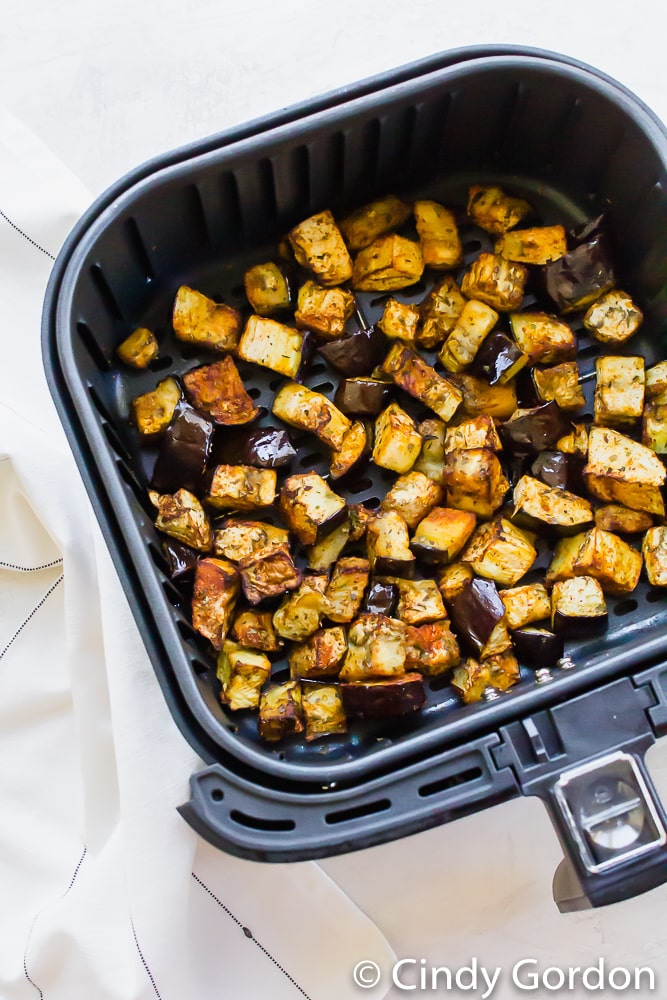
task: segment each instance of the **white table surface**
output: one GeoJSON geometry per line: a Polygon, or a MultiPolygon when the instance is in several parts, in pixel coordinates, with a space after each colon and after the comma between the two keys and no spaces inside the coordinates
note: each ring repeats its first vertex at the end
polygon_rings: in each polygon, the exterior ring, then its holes
{"type": "MultiPolygon", "coordinates": [[[[577,0],[474,0],[466,5],[439,0],[336,0],[336,4],[211,0],[188,5],[179,0],[112,0],[103,6],[87,0],[24,0],[21,5],[2,0],[3,28],[0,38],[0,101],[50,146],[96,195],[123,173],[153,155],[310,96],[446,48],[483,43],[525,44],[556,50],[590,62],[620,80],[667,120],[667,73],[665,67],[666,9],[653,0],[626,3],[577,0]]],[[[667,934],[663,929],[667,888],[600,912],[560,916],[551,900],[551,876],[562,854],[541,804],[523,799],[394,844],[328,861],[323,866],[381,928],[398,954],[458,967],[473,956],[491,966],[508,968],[515,959],[535,955],[545,964],[582,965],[611,954],[620,965],[651,964],[667,983],[667,934]]],[[[652,753],[656,782],[667,799],[667,753],[661,747],[652,753]]]]}

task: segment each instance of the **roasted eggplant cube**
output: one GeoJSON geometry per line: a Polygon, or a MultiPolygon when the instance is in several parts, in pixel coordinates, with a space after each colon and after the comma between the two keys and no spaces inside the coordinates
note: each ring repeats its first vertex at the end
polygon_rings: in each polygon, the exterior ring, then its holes
{"type": "Polygon", "coordinates": [[[286,430],[273,427],[261,427],[253,430],[245,428],[225,433],[221,441],[215,443],[212,456],[213,464],[250,465],[262,468],[278,468],[289,464],[297,453],[286,430]]]}
{"type": "Polygon", "coordinates": [[[527,364],[528,358],[510,338],[500,331],[493,331],[486,339],[477,354],[475,362],[475,370],[486,378],[490,385],[504,384],[512,380],[527,364]]]}
{"type": "Polygon", "coordinates": [[[368,246],[380,237],[403,225],[411,214],[410,206],[395,196],[389,195],[361,207],[340,220],[338,224],[350,250],[354,252],[362,249],[368,246]]]}
{"type": "Polygon", "coordinates": [[[243,592],[247,601],[254,605],[268,598],[279,596],[299,586],[302,582],[303,574],[295,565],[289,549],[285,544],[257,551],[239,564],[243,592]]]}
{"type": "Polygon", "coordinates": [[[240,466],[218,465],[214,470],[205,500],[208,506],[216,511],[233,510],[251,511],[260,508],[270,507],[275,499],[277,475],[273,469],[257,469],[251,466],[238,465],[240,466]]]}
{"type": "Polygon", "coordinates": [[[210,552],[213,540],[213,534],[209,520],[198,498],[185,489],[181,489],[172,494],[160,494],[155,491],[149,491],[149,498],[158,511],[155,523],[156,529],[200,552],[210,552]]]}
{"type": "Polygon", "coordinates": [[[457,582],[451,572],[448,580],[444,579],[444,575],[440,577],[439,586],[444,598],[449,600],[450,613],[454,630],[460,641],[478,656],[488,643],[497,627],[505,618],[505,608],[493,581],[474,577],[472,570],[469,566],[470,577],[463,580],[463,572],[456,574],[459,578],[457,582]],[[451,585],[454,581],[458,583],[456,592],[451,585]]]}
{"type": "Polygon", "coordinates": [[[565,314],[588,306],[614,287],[615,277],[607,236],[600,231],[588,241],[581,243],[572,250],[544,266],[542,273],[545,290],[559,311],[565,314]]]}
{"type": "Polygon", "coordinates": [[[563,535],[579,533],[593,526],[594,517],[591,505],[586,499],[564,489],[549,486],[530,476],[523,476],[516,485],[513,492],[513,508],[511,518],[516,525],[541,533],[547,529],[563,535]]]}
{"type": "Polygon", "coordinates": [[[422,249],[424,265],[436,270],[449,270],[458,266],[463,261],[463,250],[459,233],[453,213],[439,203],[429,200],[417,200],[414,204],[415,223],[422,249]]]}
{"type": "Polygon", "coordinates": [[[618,504],[608,504],[600,507],[594,513],[595,526],[606,531],[623,534],[637,534],[646,531],[653,526],[653,519],[651,515],[642,511],[636,511],[618,504]]]}
{"type": "Polygon", "coordinates": [[[242,646],[257,649],[263,652],[278,652],[285,643],[276,635],[272,622],[272,612],[247,609],[236,613],[231,630],[231,637],[242,646]]]}
{"type": "Polygon", "coordinates": [[[233,711],[258,708],[262,689],[271,674],[271,662],[267,656],[255,650],[245,648],[226,639],[218,656],[216,675],[221,684],[221,702],[233,711]]]}
{"type": "Polygon", "coordinates": [[[337,686],[318,683],[303,683],[302,688],[302,707],[305,724],[305,737],[307,742],[326,736],[344,734],[347,730],[347,722],[341,693],[337,686]]]}
{"type": "Polygon", "coordinates": [[[608,614],[603,591],[598,580],[588,576],[580,576],[576,578],[555,582],[552,593],[552,627],[556,632],[572,638],[587,638],[599,632],[607,630],[608,614]]]}
{"type": "Polygon", "coordinates": [[[326,571],[335,563],[350,540],[351,536],[351,523],[349,516],[307,550],[308,568],[315,571],[326,571]]]}
{"type": "Polygon", "coordinates": [[[363,615],[353,622],[348,632],[348,648],[340,674],[341,681],[363,681],[373,678],[390,678],[404,675],[406,654],[406,630],[402,622],[380,615],[363,615]]]}
{"type": "Polygon", "coordinates": [[[649,448],[657,454],[663,455],[667,453],[667,403],[648,402],[645,406],[642,418],[642,444],[649,448]]]}
{"type": "Polygon", "coordinates": [[[483,518],[491,518],[502,504],[509,486],[501,465],[495,453],[488,449],[481,448],[447,453],[443,480],[446,506],[469,512],[483,518]]]}
{"type": "Polygon", "coordinates": [[[505,447],[510,451],[518,453],[536,452],[553,449],[567,430],[569,423],[566,416],[554,400],[536,407],[528,409],[517,408],[511,417],[500,426],[500,433],[505,447]]]}
{"type": "Polygon", "coordinates": [[[645,394],[647,399],[659,404],[667,403],[667,361],[663,361],[647,369],[645,373],[645,394]]]}
{"type": "Polygon", "coordinates": [[[244,273],[244,284],[246,296],[254,312],[260,316],[269,316],[288,309],[291,303],[291,297],[289,283],[284,272],[275,262],[270,261],[252,266],[244,273]]]}
{"type": "Polygon", "coordinates": [[[427,676],[437,676],[458,665],[460,661],[460,650],[456,637],[451,630],[449,622],[445,620],[435,622],[417,627],[413,626],[407,629],[407,646],[406,667],[408,671],[415,670],[427,676]]]}
{"type": "Polygon", "coordinates": [[[508,195],[502,188],[492,185],[474,185],[469,188],[467,207],[467,213],[479,227],[494,235],[501,235],[516,226],[531,210],[530,204],[524,199],[508,195]]]}
{"type": "Polygon", "coordinates": [[[596,425],[605,427],[631,425],[642,416],[644,405],[645,383],[644,361],[642,357],[623,356],[625,357],[607,356],[596,359],[596,386],[594,398],[594,420],[596,425]]]}
{"type": "Polygon", "coordinates": [[[451,562],[462,550],[476,527],[476,518],[474,513],[445,507],[435,507],[418,525],[411,543],[411,549],[419,560],[430,565],[438,565],[451,562]]]}
{"type": "Polygon", "coordinates": [[[560,451],[541,451],[531,462],[529,468],[530,475],[550,487],[566,490],[580,495],[585,492],[585,488],[582,475],[585,459],[577,455],[566,454],[560,451]]]}
{"type": "Polygon", "coordinates": [[[365,416],[377,416],[389,403],[393,388],[392,383],[375,378],[365,377],[342,379],[334,397],[334,403],[337,408],[346,415],[365,416]]]}
{"type": "Polygon", "coordinates": [[[651,528],[647,531],[642,544],[642,551],[647,575],[649,582],[652,586],[667,586],[667,528],[663,526],[657,526],[651,528]]]}
{"type": "Polygon", "coordinates": [[[500,691],[504,691],[520,681],[520,671],[518,662],[512,651],[507,651],[501,654],[479,661],[471,658],[464,660],[453,672],[452,686],[457,690],[465,704],[473,703],[481,700],[487,687],[492,687],[500,691]]]}
{"type": "Polygon", "coordinates": [[[241,313],[232,307],[222,303],[217,303],[198,291],[184,285],[179,287],[174,301],[172,321],[174,331],[178,340],[214,350],[225,352],[233,350],[237,347],[241,330],[241,313]]]}
{"type": "Polygon", "coordinates": [[[233,359],[228,355],[220,361],[193,369],[182,376],[186,395],[194,407],[206,414],[218,424],[227,425],[245,424],[254,419],[259,412],[245,388],[233,359]]]}
{"type": "Polygon", "coordinates": [[[530,624],[550,618],[551,612],[551,603],[550,596],[544,584],[537,583],[502,590],[498,593],[505,607],[507,627],[512,630],[521,629],[530,624]]]}
{"type": "Polygon", "coordinates": [[[330,479],[336,480],[348,474],[370,456],[371,449],[368,437],[368,430],[363,422],[357,420],[345,434],[340,448],[333,451],[329,471],[330,479]]]}
{"type": "Polygon", "coordinates": [[[476,574],[508,587],[514,586],[531,568],[537,556],[536,550],[529,536],[503,517],[479,526],[471,538],[461,557],[462,561],[469,563],[476,574]]]}
{"type": "Polygon", "coordinates": [[[289,232],[288,238],[298,263],[312,272],[321,284],[328,287],[342,284],[352,277],[352,262],[342,235],[336,224],[330,211],[326,210],[310,217],[299,224],[289,232]]]}
{"type": "MultiPolygon", "coordinates": [[[[438,571],[437,583],[446,605],[451,608],[452,603],[474,579],[474,573],[470,566],[460,561],[456,561],[438,571]]],[[[483,586],[496,587],[489,581],[480,581],[483,586]]],[[[499,618],[503,615],[502,605],[498,604],[500,611],[499,618]]]]}
{"type": "Polygon", "coordinates": [[[285,598],[273,616],[273,625],[278,635],[293,642],[301,642],[311,637],[319,628],[326,605],[324,596],[327,584],[327,577],[323,573],[305,576],[298,588],[285,598]]]}
{"type": "Polygon", "coordinates": [[[354,312],[355,306],[354,296],[348,291],[340,288],[324,288],[312,281],[308,281],[299,289],[297,307],[294,317],[296,325],[301,329],[310,329],[325,340],[334,340],[343,336],[345,332],[345,325],[354,312]]]}
{"type": "Polygon", "coordinates": [[[579,424],[573,423],[571,432],[558,439],[556,443],[556,448],[565,454],[583,458],[587,457],[589,444],[588,439],[588,430],[585,424],[579,424]]]}
{"type": "Polygon", "coordinates": [[[561,225],[554,225],[517,230],[504,234],[496,243],[493,251],[511,261],[533,265],[544,265],[561,257],[567,250],[567,242],[565,228],[561,225]]]}
{"type": "Polygon", "coordinates": [[[250,521],[232,518],[225,521],[214,534],[213,547],[214,555],[239,563],[246,560],[260,551],[269,548],[279,546],[287,546],[289,542],[289,536],[286,530],[273,525],[257,521],[250,521]]]}
{"type": "Polygon", "coordinates": [[[399,598],[397,608],[397,617],[407,625],[417,626],[431,623],[447,618],[442,597],[435,581],[431,579],[411,580],[396,578],[395,582],[399,590],[399,598]]]}
{"type": "Polygon", "coordinates": [[[502,443],[494,421],[491,417],[484,415],[465,420],[455,426],[451,426],[446,429],[445,440],[445,452],[450,452],[458,450],[468,450],[474,448],[486,448],[495,452],[502,451],[502,443]]]}
{"type": "Polygon", "coordinates": [[[358,614],[364,594],[368,584],[370,569],[370,564],[368,560],[360,557],[351,556],[342,558],[335,564],[332,575],[325,593],[325,614],[332,622],[345,623],[352,621],[358,614]]]}
{"type": "Polygon", "coordinates": [[[339,339],[318,345],[318,351],[334,369],[349,377],[370,375],[382,361],[386,353],[387,342],[381,331],[372,326],[358,331],[339,339]]]}
{"type": "Polygon", "coordinates": [[[466,297],[484,302],[495,310],[502,312],[509,312],[518,308],[522,301],[529,270],[524,265],[511,262],[495,254],[481,253],[464,274],[461,285],[461,290],[466,297]]]}
{"type": "Polygon", "coordinates": [[[401,344],[395,344],[390,350],[382,366],[382,371],[391,377],[398,386],[433,410],[443,421],[448,422],[461,404],[463,397],[459,389],[446,379],[439,375],[419,354],[401,344]]]}
{"type": "Polygon", "coordinates": [[[586,401],[579,380],[579,370],[576,362],[565,362],[555,366],[544,368],[536,367],[532,369],[532,379],[538,398],[543,402],[555,401],[562,410],[575,411],[585,406],[586,401]]]}
{"type": "Polygon", "coordinates": [[[445,449],[444,445],[446,428],[444,422],[434,419],[428,419],[418,424],[417,429],[422,437],[421,451],[413,469],[421,472],[437,484],[441,484],[445,463],[445,449]]]}
{"type": "Polygon", "coordinates": [[[490,386],[486,380],[468,373],[450,376],[450,381],[458,387],[463,394],[463,401],[460,412],[472,417],[486,415],[500,421],[508,419],[513,414],[517,407],[517,396],[514,384],[490,386]]]}
{"type": "Polygon", "coordinates": [[[367,554],[371,570],[377,576],[393,576],[410,577],[414,574],[415,558],[409,547],[409,534],[406,521],[394,510],[373,514],[366,530],[367,554]]]}
{"type": "Polygon", "coordinates": [[[300,368],[302,359],[303,341],[304,337],[302,332],[272,319],[253,315],[247,321],[238,345],[238,356],[244,360],[267,368],[287,377],[295,378],[300,368]]]}
{"type": "Polygon", "coordinates": [[[389,617],[395,617],[395,611],[398,600],[399,592],[397,585],[389,580],[373,580],[367,591],[361,607],[361,614],[380,614],[389,617]]]}
{"type": "Polygon", "coordinates": [[[439,356],[441,362],[448,371],[454,373],[461,372],[473,362],[483,342],[494,327],[498,320],[498,313],[485,303],[475,300],[470,300],[465,303],[455,324],[442,347],[439,356]]]}
{"type": "Polygon", "coordinates": [[[123,340],[116,350],[116,355],[123,364],[136,369],[142,370],[148,367],[152,361],[157,359],[159,352],[159,347],[157,339],[152,331],[146,328],[141,327],[135,329],[130,335],[123,340]]]}
{"type": "Polygon", "coordinates": [[[180,399],[175,407],[172,419],[161,440],[151,480],[151,486],[160,493],[171,493],[182,487],[194,493],[200,493],[204,486],[203,478],[207,464],[211,455],[215,427],[214,422],[197,411],[187,401],[180,399]]]}
{"type": "Polygon", "coordinates": [[[516,313],[510,313],[509,320],[513,336],[520,349],[527,355],[531,363],[556,364],[566,361],[574,360],[577,350],[577,339],[574,330],[566,323],[556,317],[543,312],[530,312],[516,313]]]}
{"type": "Polygon", "coordinates": [[[200,555],[188,545],[179,542],[175,539],[166,538],[162,543],[162,551],[168,564],[170,578],[175,581],[186,581],[192,578],[196,564],[200,555]]]}
{"type": "Polygon", "coordinates": [[[440,486],[423,473],[413,470],[397,479],[386,495],[380,506],[381,511],[393,510],[401,515],[410,529],[414,530],[422,520],[442,499],[443,492],[440,486]]]}
{"type": "Polygon", "coordinates": [[[238,568],[230,562],[212,557],[200,559],[195,570],[192,598],[192,623],[195,630],[208,639],[216,650],[220,651],[229,629],[240,588],[240,578],[238,568]]]}
{"type": "Polygon", "coordinates": [[[588,491],[597,499],[607,502],[615,502],[631,508],[664,517],[665,509],[661,489],[667,475],[664,465],[652,450],[611,428],[591,427],[589,435],[588,461],[583,473],[588,491]]]}
{"type": "Polygon", "coordinates": [[[556,545],[550,564],[545,575],[545,581],[548,587],[558,581],[573,578],[575,574],[575,568],[578,555],[587,534],[583,532],[574,536],[560,539],[556,545]]]}
{"type": "Polygon", "coordinates": [[[258,721],[259,737],[268,742],[276,742],[286,737],[301,734],[304,730],[301,685],[299,681],[291,680],[282,684],[269,686],[262,694],[260,702],[258,721]]]}
{"type": "Polygon", "coordinates": [[[340,689],[346,713],[350,717],[358,717],[364,719],[385,719],[409,714],[422,708],[426,700],[424,681],[420,673],[412,672],[393,679],[381,681],[371,681],[341,684],[340,689]]]}
{"type": "Polygon", "coordinates": [[[512,638],[515,654],[521,662],[531,669],[549,668],[555,666],[564,654],[564,640],[562,634],[555,633],[545,628],[523,627],[513,631],[512,638]]]}
{"type": "Polygon", "coordinates": [[[426,349],[432,349],[443,343],[446,337],[453,331],[463,312],[466,300],[452,275],[445,275],[431,290],[419,305],[421,324],[417,331],[416,338],[417,344],[426,349]]]}
{"type": "Polygon", "coordinates": [[[383,292],[392,291],[413,285],[420,280],[425,266],[420,245],[397,234],[392,234],[381,237],[359,252],[354,262],[352,277],[352,286],[359,291],[383,292]]]}
{"type": "Polygon", "coordinates": [[[400,473],[407,473],[416,462],[421,450],[422,438],[417,429],[414,421],[397,403],[391,403],[378,417],[375,426],[375,436],[372,457],[376,465],[400,473]]]}
{"type": "Polygon", "coordinates": [[[389,338],[402,341],[407,344],[414,344],[420,319],[420,311],[416,305],[400,302],[391,296],[385,304],[383,314],[378,324],[379,329],[389,338]]]}
{"type": "Polygon", "coordinates": [[[142,438],[149,439],[156,437],[166,430],[172,419],[177,405],[182,395],[181,388],[176,379],[169,377],[159,382],[155,389],[133,398],[131,408],[132,420],[142,438]]]}
{"type": "Polygon", "coordinates": [[[293,645],[290,650],[288,656],[291,678],[313,679],[332,678],[338,675],[347,650],[347,643],[345,631],[342,627],[336,626],[331,628],[320,629],[306,641],[293,645]]]}
{"type": "Polygon", "coordinates": [[[587,532],[577,553],[574,565],[574,575],[591,576],[598,580],[604,592],[614,596],[622,596],[632,592],[638,584],[642,567],[642,557],[640,553],[623,540],[612,533],[595,527],[587,532]]]}
{"type": "Polygon", "coordinates": [[[623,344],[639,329],[644,316],[628,294],[619,290],[613,290],[600,297],[587,311],[583,320],[585,328],[591,331],[596,340],[608,344],[623,344]]]}
{"type": "Polygon", "coordinates": [[[292,476],[285,480],[280,490],[279,501],[279,508],[284,521],[303,545],[313,545],[346,519],[346,505],[344,500],[330,489],[326,482],[317,474],[312,472],[292,476]]]}
{"type": "Polygon", "coordinates": [[[505,618],[504,618],[496,624],[489,638],[479,654],[482,660],[499,655],[512,648],[512,641],[505,618]]]}
{"type": "Polygon", "coordinates": [[[332,448],[337,450],[342,447],[345,435],[351,429],[351,421],[325,396],[295,382],[289,382],[280,389],[275,397],[272,408],[273,414],[291,426],[310,431],[332,448]]]}

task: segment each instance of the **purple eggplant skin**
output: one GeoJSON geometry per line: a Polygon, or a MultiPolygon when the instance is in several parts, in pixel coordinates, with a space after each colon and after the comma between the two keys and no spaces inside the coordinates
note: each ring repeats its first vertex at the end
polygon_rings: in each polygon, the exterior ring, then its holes
{"type": "Polygon", "coordinates": [[[414,578],[416,559],[399,559],[382,556],[376,557],[373,570],[376,575],[380,576],[399,577],[409,579],[414,578]]]}
{"type": "Polygon", "coordinates": [[[403,715],[422,709],[426,699],[423,675],[416,673],[407,673],[400,677],[386,681],[353,682],[341,683],[339,687],[345,711],[347,716],[374,719],[394,717],[403,715]]]}
{"type": "Polygon", "coordinates": [[[552,632],[547,629],[531,627],[526,627],[512,632],[512,639],[516,655],[520,662],[532,669],[555,666],[557,662],[564,654],[564,640],[563,635],[552,632]]]}
{"type": "Polygon", "coordinates": [[[372,326],[345,337],[318,346],[318,351],[332,367],[348,377],[368,376],[383,361],[387,351],[387,340],[381,331],[372,326]]]}
{"type": "Polygon", "coordinates": [[[582,473],[587,460],[576,455],[572,455],[557,451],[544,451],[539,453],[530,466],[529,474],[540,481],[551,487],[562,489],[581,495],[585,494],[585,486],[582,473]]]}
{"type": "Polygon", "coordinates": [[[386,382],[371,378],[360,377],[342,379],[334,397],[334,403],[343,413],[358,416],[376,416],[386,407],[391,397],[393,383],[386,382]]]}
{"type": "Polygon", "coordinates": [[[162,550],[169,566],[169,577],[174,581],[189,581],[194,575],[194,570],[201,555],[188,546],[172,538],[165,538],[162,543],[162,550]]]}
{"type": "Polygon", "coordinates": [[[557,610],[554,615],[553,624],[554,631],[568,638],[574,638],[585,639],[606,631],[608,627],[608,613],[593,616],[589,615],[569,616],[557,610]]]}
{"type": "Polygon", "coordinates": [[[580,242],[571,250],[558,259],[543,266],[542,271],[544,290],[551,301],[561,313],[567,313],[584,307],[615,286],[615,276],[611,253],[610,240],[604,231],[598,230],[593,232],[585,242],[580,242]]]}
{"type": "Polygon", "coordinates": [[[558,440],[570,431],[570,421],[555,401],[550,401],[539,406],[532,408],[516,419],[507,421],[500,426],[500,433],[504,446],[510,451],[522,453],[538,452],[553,449],[558,440]]]}
{"type": "Polygon", "coordinates": [[[377,580],[372,582],[365,596],[360,614],[380,614],[393,618],[399,596],[399,590],[396,584],[377,580]]]}
{"type": "Polygon", "coordinates": [[[515,381],[515,387],[517,398],[517,403],[520,408],[533,408],[541,405],[543,401],[538,396],[534,382],[533,374],[536,365],[523,367],[517,375],[515,381]]]}
{"type": "Polygon", "coordinates": [[[297,453],[286,430],[269,426],[255,429],[234,430],[220,429],[217,433],[211,458],[211,464],[249,465],[260,468],[270,469],[288,465],[296,457],[297,453]]]}
{"type": "Polygon", "coordinates": [[[153,472],[151,483],[152,488],[161,493],[173,493],[182,487],[197,495],[200,495],[204,487],[203,478],[212,447],[215,425],[213,421],[199,412],[185,400],[181,400],[176,406],[172,420],[166,431],[160,446],[153,472]]]}
{"type": "Polygon", "coordinates": [[[452,600],[450,607],[450,616],[454,630],[464,644],[469,647],[474,654],[479,654],[487,642],[496,625],[505,616],[505,609],[494,582],[476,577],[452,600]]]}
{"type": "Polygon", "coordinates": [[[503,376],[517,363],[522,356],[522,352],[514,342],[501,331],[495,329],[485,339],[477,354],[473,368],[474,373],[486,378],[490,385],[494,385],[502,380],[503,376]]]}

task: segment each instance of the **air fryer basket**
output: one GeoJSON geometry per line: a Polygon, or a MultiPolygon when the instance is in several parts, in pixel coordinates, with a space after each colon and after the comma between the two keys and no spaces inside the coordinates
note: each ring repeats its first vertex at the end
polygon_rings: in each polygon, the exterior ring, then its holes
{"type": "MultiPolygon", "coordinates": [[[[651,363],[665,357],[667,253],[667,139],[661,125],[632,95],[591,69],[545,52],[473,51],[412,68],[327,102],[309,114],[298,109],[237,138],[189,148],[131,179],[86,219],[54,274],[45,306],[44,351],[52,391],[174,718],[210,767],[192,777],[192,800],[181,810],[205,836],[234,853],[271,860],[321,856],[400,836],[526,791],[544,796],[577,869],[581,895],[597,902],[639,891],[656,881],[664,816],[656,804],[656,838],[612,871],[583,856],[568,823],[568,800],[557,781],[590,758],[614,774],[626,764],[608,755],[628,752],[634,783],[649,804],[653,798],[642,755],[660,731],[667,690],[660,665],[667,639],[667,603],[663,592],[642,583],[631,599],[610,602],[610,629],[604,638],[570,644],[568,651],[576,665],[540,685],[528,670],[519,685],[493,703],[462,706],[442,679],[431,680],[425,710],[392,725],[355,724],[347,737],[275,746],[258,741],[255,719],[225,712],[216,697],[211,652],[189,624],[187,596],[169,581],[146,490],[156,451],[140,446],[128,421],[130,400],[169,372],[181,373],[207,357],[178,343],[169,332],[174,291],[183,282],[234,305],[243,305],[242,273],[249,262],[264,259],[290,226],[323,207],[341,213],[387,191],[463,205],[468,183],[493,180],[529,197],[543,222],[575,225],[603,210],[612,225],[622,282],[646,311],[643,332],[631,345],[651,363]],[[157,331],[162,359],[146,373],[120,371],[113,358],[116,345],[138,324],[157,331]],[[601,724],[591,735],[586,719],[597,712],[601,724]]],[[[241,365],[241,375],[268,423],[279,376],[241,365]]],[[[377,468],[350,491],[353,503],[383,496],[394,477],[377,468]]],[[[326,457],[308,439],[298,440],[297,467],[324,471],[326,457]]],[[[338,379],[321,361],[311,366],[305,383],[330,395],[338,379]]],[[[473,227],[462,231],[468,261],[489,238],[473,227]]],[[[585,371],[594,367],[597,344],[580,335],[580,362],[585,371]]],[[[383,307],[372,295],[360,295],[361,312],[371,324],[383,307]]],[[[427,290],[422,284],[397,297],[417,302],[427,290]]]]}

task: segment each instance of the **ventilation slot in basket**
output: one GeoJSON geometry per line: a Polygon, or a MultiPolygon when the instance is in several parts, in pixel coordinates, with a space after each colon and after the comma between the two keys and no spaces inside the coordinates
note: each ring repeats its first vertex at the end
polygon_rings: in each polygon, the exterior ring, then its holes
{"type": "Polygon", "coordinates": [[[131,251],[148,282],[152,282],[155,278],[155,274],[153,270],[152,264],[145,241],[142,237],[137,223],[135,219],[131,217],[126,220],[125,227],[128,241],[131,251]]]}
{"type": "Polygon", "coordinates": [[[483,773],[480,767],[473,767],[461,772],[456,773],[426,784],[419,787],[418,792],[420,797],[428,797],[461,785],[471,782],[480,778],[483,773]]]}
{"type": "Polygon", "coordinates": [[[90,269],[91,280],[97,291],[109,316],[118,321],[124,321],[125,317],[109,285],[99,264],[93,264],[90,269]]]}
{"type": "Polygon", "coordinates": [[[87,324],[83,322],[78,322],[76,326],[77,332],[82,343],[94,364],[99,371],[104,373],[109,369],[110,363],[105,356],[94,335],[87,324]]]}
{"type": "Polygon", "coordinates": [[[260,831],[275,832],[287,832],[292,831],[296,828],[296,824],[293,820],[287,819],[268,819],[261,817],[251,816],[238,810],[232,810],[230,814],[231,819],[238,824],[248,828],[260,831]]]}
{"type": "Polygon", "coordinates": [[[388,799],[384,798],[373,802],[362,804],[353,808],[327,813],[325,816],[325,822],[330,825],[345,823],[383,812],[391,808],[392,802],[388,799]]]}

